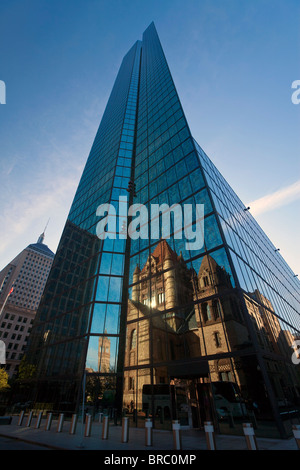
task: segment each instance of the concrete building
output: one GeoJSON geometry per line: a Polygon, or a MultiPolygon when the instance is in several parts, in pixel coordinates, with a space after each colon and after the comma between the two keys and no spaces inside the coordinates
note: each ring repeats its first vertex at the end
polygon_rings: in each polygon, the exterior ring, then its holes
{"type": "Polygon", "coordinates": [[[0,340],[4,341],[6,353],[6,363],[5,367],[10,377],[17,373],[19,365],[25,351],[28,337],[30,333],[32,325],[45,285],[54,257],[54,253],[44,243],[45,234],[43,232],[35,243],[31,244],[19,253],[0,273],[0,309],[1,313],[0,320],[0,340]]]}

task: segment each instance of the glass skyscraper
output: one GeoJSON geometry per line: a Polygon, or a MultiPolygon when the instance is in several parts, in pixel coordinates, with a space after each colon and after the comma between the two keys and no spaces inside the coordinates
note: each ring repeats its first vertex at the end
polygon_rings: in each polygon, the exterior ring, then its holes
{"type": "Polygon", "coordinates": [[[153,22],[124,57],[72,204],[34,324],[26,357],[29,364],[34,366],[34,377],[27,380],[32,399],[38,408],[69,412],[80,410],[83,399],[92,412],[127,413],[135,426],[143,426],[146,415],[152,417],[155,428],[170,429],[172,419],[179,419],[182,426],[200,428],[210,418],[220,432],[241,432],[244,419],[252,419],[259,434],[289,436],[292,421],[299,419],[300,399],[300,376],[295,341],[300,338],[299,281],[279,253],[191,134],[153,22]],[[183,209],[190,209],[190,217],[184,217],[184,228],[179,224],[183,209]],[[200,230],[203,241],[196,248],[194,243],[200,230]]]}

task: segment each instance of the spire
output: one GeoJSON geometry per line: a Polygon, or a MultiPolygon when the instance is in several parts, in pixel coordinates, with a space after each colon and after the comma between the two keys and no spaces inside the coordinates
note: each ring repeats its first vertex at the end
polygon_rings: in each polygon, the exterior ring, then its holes
{"type": "Polygon", "coordinates": [[[49,222],[50,218],[49,218],[43,232],[39,237],[37,241],[37,243],[43,243],[45,236],[45,232],[49,222]]]}
{"type": "Polygon", "coordinates": [[[139,274],[141,272],[138,264],[137,264],[133,274],[139,274]]]}
{"type": "Polygon", "coordinates": [[[44,231],[39,237],[37,241],[37,243],[43,243],[45,236],[44,231]]]}

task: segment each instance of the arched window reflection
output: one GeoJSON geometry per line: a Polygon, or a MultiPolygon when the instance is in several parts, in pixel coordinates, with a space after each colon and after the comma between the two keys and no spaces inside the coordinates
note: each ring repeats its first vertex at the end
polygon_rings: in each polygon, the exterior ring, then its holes
{"type": "Polygon", "coordinates": [[[201,306],[203,321],[206,322],[211,320],[211,313],[209,304],[206,302],[201,305],[201,306]]]}
{"type": "Polygon", "coordinates": [[[213,308],[213,312],[214,320],[216,320],[221,317],[220,312],[220,304],[219,299],[215,299],[212,304],[213,308]]]}
{"type": "Polygon", "coordinates": [[[137,336],[136,329],[134,329],[131,334],[130,347],[130,349],[134,349],[136,346],[136,342],[137,336]]]}

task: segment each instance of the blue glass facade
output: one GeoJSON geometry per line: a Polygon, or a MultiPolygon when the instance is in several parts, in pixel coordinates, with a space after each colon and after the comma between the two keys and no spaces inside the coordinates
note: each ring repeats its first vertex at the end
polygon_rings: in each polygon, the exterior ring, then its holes
{"type": "Polygon", "coordinates": [[[291,420],[282,420],[288,406],[299,411],[300,399],[299,368],[291,360],[293,342],[300,336],[299,307],[299,282],[248,211],[191,135],[179,98],[154,25],[152,23],[124,58],[75,196],[58,249],[33,329],[27,359],[36,369],[34,401],[57,410],[77,410],[82,401],[81,384],[86,377],[85,401],[95,413],[115,408],[119,414],[128,413],[134,426],[143,426],[146,415],[152,417],[155,427],[170,429],[172,419],[178,418],[183,426],[201,428],[205,420],[212,419],[218,431],[241,433],[244,416],[255,420],[258,431],[265,435],[289,435],[291,420]],[[184,219],[184,227],[178,226],[175,212],[168,210],[173,207],[192,208],[191,219],[184,219]],[[203,243],[196,250],[190,242],[202,230],[203,243]],[[135,236],[126,236],[137,215],[144,214],[136,225],[135,236]],[[109,214],[98,209],[101,204],[110,204],[109,214]],[[127,211],[134,203],[136,211],[127,217],[127,211]],[[196,205],[204,210],[197,218],[196,205]],[[170,235],[165,236],[169,221],[170,235]],[[153,232],[152,223],[159,229],[153,232]]]}

